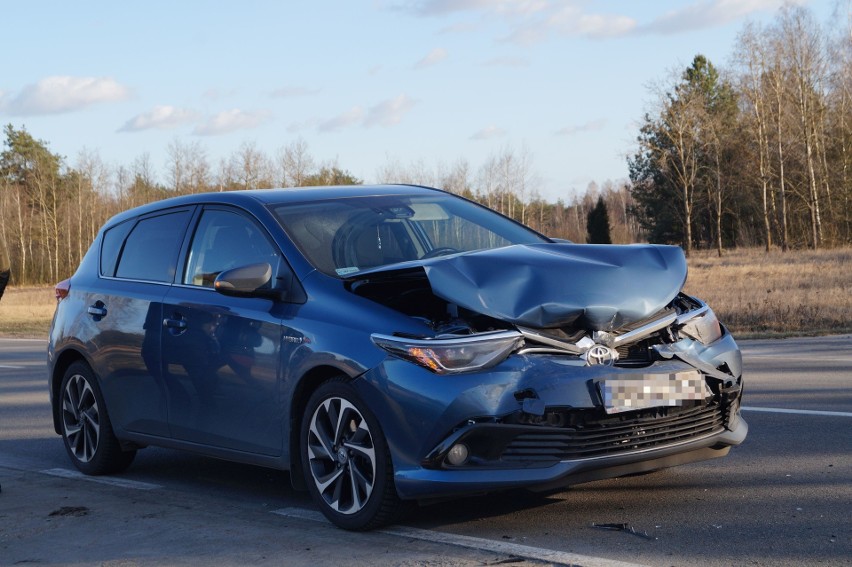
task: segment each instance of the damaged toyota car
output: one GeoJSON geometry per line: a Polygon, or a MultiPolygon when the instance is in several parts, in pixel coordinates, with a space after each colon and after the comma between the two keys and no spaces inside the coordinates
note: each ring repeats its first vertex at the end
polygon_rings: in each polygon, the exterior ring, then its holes
{"type": "Polygon", "coordinates": [[[105,224],[73,277],[56,285],[58,303],[49,342],[49,383],[55,428],[75,465],[86,474],[114,474],[129,466],[137,450],[152,445],[181,449],[219,458],[288,470],[294,487],[309,490],[321,511],[335,524],[346,529],[369,529],[394,520],[407,503],[522,487],[540,491],[724,456],[747,435],[747,424],[741,419],[742,367],[738,346],[707,304],[682,292],[688,268],[679,247],[646,245],[583,245],[555,241],[471,201],[431,188],[392,185],[232,192],[177,197],[124,212],[105,224]]]}

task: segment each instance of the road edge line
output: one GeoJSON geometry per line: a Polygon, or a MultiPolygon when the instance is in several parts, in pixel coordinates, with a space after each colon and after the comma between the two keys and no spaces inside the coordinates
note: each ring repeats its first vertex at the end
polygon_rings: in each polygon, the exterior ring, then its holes
{"type": "MultiPolygon", "coordinates": [[[[646,567],[639,564],[588,556],[548,549],[463,535],[451,534],[430,530],[395,525],[386,528],[373,530],[377,533],[472,549],[554,564],[581,567],[646,567]]],[[[283,508],[270,512],[280,516],[331,524],[320,512],[298,508],[283,508]]]]}

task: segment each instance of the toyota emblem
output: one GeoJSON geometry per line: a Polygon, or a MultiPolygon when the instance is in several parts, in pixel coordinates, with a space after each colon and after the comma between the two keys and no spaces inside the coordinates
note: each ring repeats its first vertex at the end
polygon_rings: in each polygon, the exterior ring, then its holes
{"type": "Polygon", "coordinates": [[[596,344],[584,354],[587,365],[592,366],[597,365],[612,366],[618,358],[618,353],[612,349],[604,345],[596,344]]]}

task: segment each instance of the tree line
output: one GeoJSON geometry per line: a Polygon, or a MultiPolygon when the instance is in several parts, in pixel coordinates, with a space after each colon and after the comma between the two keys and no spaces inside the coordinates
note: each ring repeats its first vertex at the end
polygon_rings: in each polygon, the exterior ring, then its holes
{"type": "Polygon", "coordinates": [[[808,8],[788,4],[780,9],[771,25],[747,24],[738,35],[729,68],[719,69],[703,55],[696,55],[690,66],[653,89],[655,99],[640,128],[637,151],[629,160],[631,193],[638,204],[637,214],[651,241],[680,243],[688,253],[693,246],[716,248],[721,256],[724,247],[742,245],[778,246],[783,250],[800,247],[817,248],[851,243],[850,202],[852,191],[852,49],[849,22],[840,17],[834,27],[819,25],[808,8]]]}
{"type": "MultiPolygon", "coordinates": [[[[305,140],[296,139],[271,156],[251,142],[243,144],[213,167],[202,144],[175,140],[169,144],[161,176],[146,153],[128,165],[108,166],[95,151],[82,150],[72,163],[50,150],[48,142],[10,124],[4,127],[5,140],[0,159],[0,272],[10,271],[12,285],[51,284],[71,275],[104,222],[116,213],[138,205],[178,195],[214,191],[359,184],[363,182],[335,161],[321,162],[312,155],[305,140]]],[[[440,187],[485,204],[550,236],[585,242],[587,215],[598,198],[606,199],[612,209],[612,229],[615,242],[631,242],[641,237],[639,223],[629,212],[634,204],[625,185],[617,187],[608,181],[600,191],[594,184],[570,203],[548,203],[536,192],[531,153],[507,148],[494,155],[475,171],[466,160],[429,167],[420,162],[405,164],[390,160],[376,172],[377,182],[422,184],[440,187]]]]}

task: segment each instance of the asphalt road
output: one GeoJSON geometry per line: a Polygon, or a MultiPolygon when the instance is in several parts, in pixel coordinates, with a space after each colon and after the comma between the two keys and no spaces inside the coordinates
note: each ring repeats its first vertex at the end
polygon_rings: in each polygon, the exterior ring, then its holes
{"type": "Polygon", "coordinates": [[[648,475],[590,483],[549,495],[512,492],[446,502],[417,509],[402,525],[369,534],[350,534],[322,522],[307,495],[292,492],[286,473],[228,463],[163,449],[145,449],[126,473],[97,482],[76,475],[59,438],[52,430],[45,384],[44,341],[0,340],[0,564],[165,565],[295,564],[382,565],[456,565],[562,563],[608,566],[623,564],[667,565],[852,565],[852,336],[742,342],[747,374],[744,416],[751,428],[746,442],[724,459],[678,467],[648,475]],[[640,534],[594,528],[593,523],[626,523],[640,534]]]}

